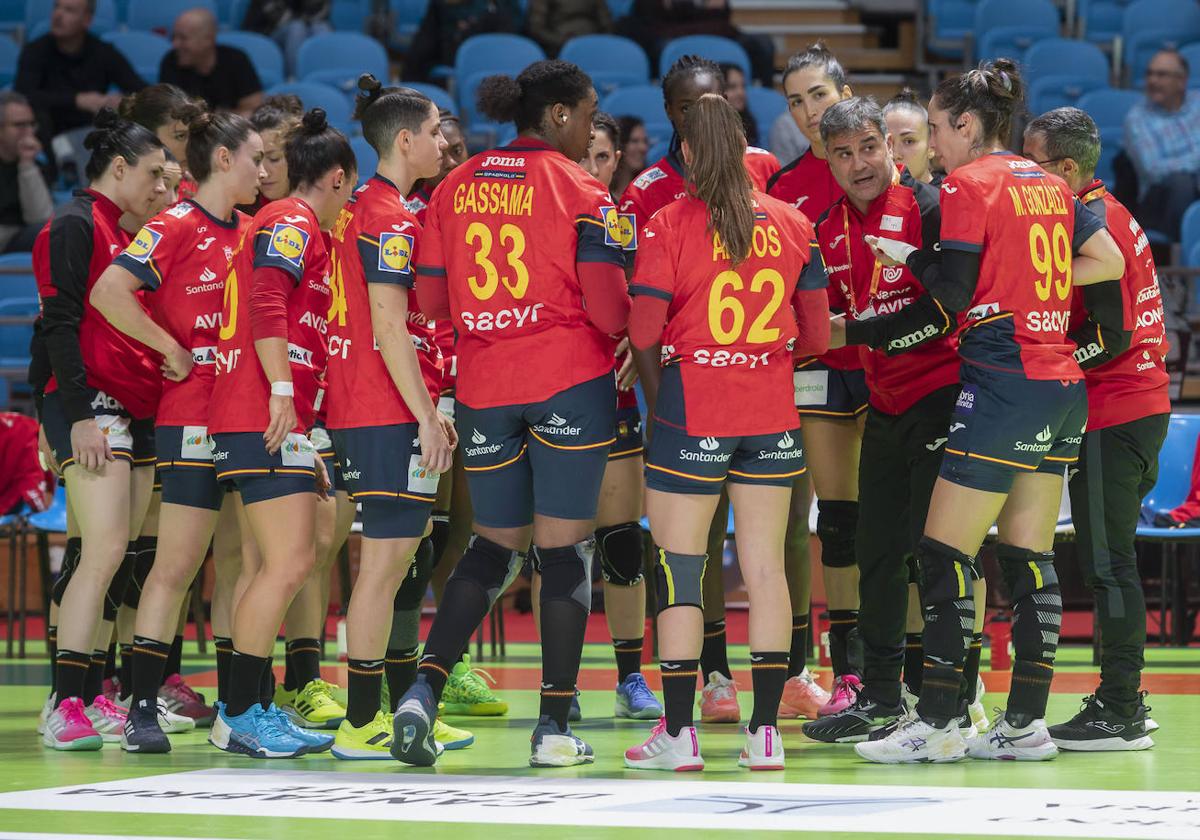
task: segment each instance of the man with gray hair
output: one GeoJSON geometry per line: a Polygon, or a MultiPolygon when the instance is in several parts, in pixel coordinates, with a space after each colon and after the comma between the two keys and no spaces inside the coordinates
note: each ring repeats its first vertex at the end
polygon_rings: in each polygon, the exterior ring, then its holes
{"type": "Polygon", "coordinates": [[[173,49],[163,56],[160,66],[159,81],[176,85],[190,95],[205,100],[213,110],[234,111],[248,118],[263,101],[262,85],[252,63],[245,52],[237,48],[216,43],[217,20],[206,8],[194,8],[181,13],[175,22],[172,34],[173,49]]]}
{"type": "Polygon", "coordinates": [[[1093,589],[1101,641],[1101,678],[1096,693],[1084,699],[1082,710],[1069,721],[1049,728],[1051,736],[1060,749],[1090,751],[1149,749],[1153,727],[1139,693],[1146,633],[1146,608],[1133,544],[1142,500],[1157,481],[1159,451],[1166,433],[1171,407],[1164,359],[1167,349],[1162,301],[1153,256],[1143,228],[1094,175],[1102,144],[1093,119],[1077,108],[1064,107],[1045,113],[1027,125],[1023,153],[1046,170],[1062,178],[1085,205],[1104,221],[1125,258],[1125,273],[1119,284],[1104,283],[1073,290],[1069,338],[1076,342],[1075,358],[1085,372],[1089,413],[1077,468],[1069,475],[1069,491],[1078,552],[1087,584],[1093,589]]]}
{"type": "Polygon", "coordinates": [[[31,251],[38,232],[52,214],[53,202],[42,170],[37,159],[43,149],[36,136],[37,124],[33,111],[25,97],[16,92],[0,92],[0,252],[31,251]]]}

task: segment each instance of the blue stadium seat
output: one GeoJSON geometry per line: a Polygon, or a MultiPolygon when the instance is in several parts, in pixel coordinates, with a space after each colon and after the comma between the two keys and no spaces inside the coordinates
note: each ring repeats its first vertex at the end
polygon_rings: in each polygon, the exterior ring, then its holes
{"type": "Polygon", "coordinates": [[[626,17],[631,14],[634,4],[634,0],[607,0],[607,4],[611,15],[614,20],[626,17]]]}
{"type": "Polygon", "coordinates": [[[1191,70],[1188,83],[1189,89],[1193,90],[1200,89],[1200,39],[1195,42],[1188,44],[1180,48],[1180,53],[1188,63],[1191,70]]]}
{"type": "Polygon", "coordinates": [[[1190,254],[1195,247],[1200,244],[1200,200],[1192,203],[1183,214],[1181,225],[1181,250],[1184,255],[1190,254]]]}
{"type": "MultiPolygon", "coordinates": [[[[30,343],[33,335],[32,320],[26,324],[0,325],[0,368],[7,372],[22,372],[27,369],[30,362],[30,343]]],[[[0,317],[34,317],[38,311],[38,300],[36,296],[31,298],[8,298],[0,299],[0,317]]]]}
{"type": "Polygon", "coordinates": [[[371,0],[333,0],[329,21],[333,28],[338,31],[357,32],[363,32],[365,19],[371,14],[371,0]]]}
{"type": "Polygon", "coordinates": [[[400,85],[419,91],[429,97],[439,109],[453,113],[457,113],[457,106],[453,98],[448,91],[437,85],[427,83],[400,81],[400,85]]]}
{"type": "Polygon", "coordinates": [[[266,95],[279,94],[293,94],[300,98],[306,110],[316,107],[325,109],[330,124],[344,131],[350,130],[352,119],[352,109],[349,101],[343,93],[328,85],[314,82],[291,82],[274,86],[266,91],[266,95]]]}
{"type": "Polygon", "coordinates": [[[748,79],[752,76],[749,58],[744,49],[736,42],[725,37],[706,35],[693,35],[673,39],[666,44],[660,56],[659,67],[660,77],[665,76],[673,63],[683,55],[694,54],[719,63],[729,63],[736,64],[742,68],[744,74],[748,79]]]}
{"type": "MultiPolygon", "coordinates": [[[[39,35],[49,31],[48,27],[55,0],[25,0],[24,9],[24,22],[27,33],[26,40],[32,40],[34,30],[41,25],[45,29],[39,35]]],[[[97,35],[115,29],[118,24],[118,11],[114,0],[97,0],[96,8],[90,30],[97,35]]]]}
{"type": "Polygon", "coordinates": [[[460,112],[465,122],[464,128],[469,131],[495,134],[497,127],[479,116],[475,100],[477,89],[482,80],[492,74],[505,73],[515,76],[529,64],[545,58],[543,51],[534,41],[519,35],[492,33],[470,37],[461,44],[456,55],[454,68],[460,112]]]}
{"type": "Polygon", "coordinates": [[[1088,113],[1097,124],[1103,136],[1106,129],[1115,129],[1119,132],[1122,130],[1125,116],[1133,105],[1144,99],[1144,94],[1138,91],[1104,88],[1090,92],[1079,98],[1078,107],[1088,113]]]}
{"type": "Polygon", "coordinates": [[[126,23],[131,30],[156,31],[169,35],[175,21],[182,12],[196,8],[206,8],[216,16],[218,12],[215,0],[130,0],[126,23]]]}
{"type": "Polygon", "coordinates": [[[927,15],[929,20],[927,44],[930,51],[947,58],[962,58],[966,39],[973,29],[977,3],[973,0],[929,0],[927,15]]]}
{"type": "Polygon", "coordinates": [[[32,266],[32,254],[28,252],[16,252],[0,255],[0,269],[5,269],[0,275],[0,299],[19,299],[38,298],[37,285],[32,266]],[[19,269],[22,273],[8,273],[19,269]]]}
{"type": "Polygon", "coordinates": [[[249,4],[247,0],[216,0],[218,9],[217,13],[219,24],[232,30],[238,30],[243,22],[249,4]]]}
{"type": "Polygon", "coordinates": [[[22,0],[0,0],[0,32],[9,33],[21,28],[24,24],[26,5],[22,0]]]}
{"type": "Polygon", "coordinates": [[[1078,28],[1077,34],[1089,42],[1100,44],[1107,44],[1120,34],[1124,10],[1131,0],[1078,0],[1077,12],[1078,28]]]}
{"type": "Polygon", "coordinates": [[[1016,57],[1020,55],[1039,39],[1057,37],[1060,31],[1060,22],[1057,8],[1048,0],[984,0],[975,9],[974,30],[976,41],[975,60],[992,59],[1002,56],[1016,57]]]}
{"type": "MultiPolygon", "coordinates": [[[[1185,28],[1189,22],[1185,20],[1181,20],[1180,25],[1167,28],[1143,29],[1131,34],[1125,42],[1123,64],[1128,69],[1131,86],[1143,87],[1147,68],[1156,53],[1163,49],[1181,49],[1186,42],[1200,37],[1200,22],[1196,23],[1197,29],[1190,30],[1185,28]]],[[[1194,72],[1188,79],[1194,81],[1194,72]]]]}
{"type": "Polygon", "coordinates": [[[642,85],[619,89],[608,95],[602,102],[603,110],[618,118],[627,115],[638,116],[645,124],[649,146],[671,139],[672,127],[665,113],[662,90],[657,86],[649,85],[642,85]]]}
{"type": "Polygon", "coordinates": [[[20,47],[10,38],[0,36],[0,88],[6,88],[11,85],[15,77],[20,51],[20,47]]]}
{"type": "Polygon", "coordinates": [[[575,63],[590,75],[600,97],[619,87],[647,84],[651,81],[649,60],[642,48],[634,41],[620,36],[597,34],[572,38],[564,44],[559,56],[563,60],[575,63]]]}
{"type": "Polygon", "coordinates": [[[394,17],[394,31],[404,45],[410,43],[427,11],[429,0],[389,0],[389,7],[394,17]]]}
{"type": "Polygon", "coordinates": [[[307,39],[301,46],[297,55],[296,78],[302,81],[326,83],[352,95],[357,89],[357,79],[363,72],[373,73],[382,83],[387,84],[390,74],[386,50],[378,41],[366,35],[355,32],[342,31],[315,35],[307,39]]]}
{"type": "Polygon", "coordinates": [[[351,147],[354,152],[358,166],[358,184],[362,184],[374,175],[378,166],[378,156],[373,147],[362,137],[355,137],[350,140],[351,147]]]}
{"type": "MultiPolygon", "coordinates": [[[[1163,512],[1173,509],[1183,502],[1190,490],[1190,475],[1196,447],[1197,438],[1200,434],[1200,414],[1173,414],[1170,419],[1166,438],[1159,453],[1159,474],[1158,481],[1143,501],[1143,506],[1157,512],[1163,512]]],[[[1166,529],[1140,525],[1137,530],[1138,537],[1176,539],[1185,534],[1193,539],[1200,534],[1200,529],[1166,529]]]]}
{"type": "Polygon", "coordinates": [[[772,126],[776,119],[788,109],[787,98],[773,89],[748,84],[746,89],[747,101],[747,106],[754,119],[757,126],[760,143],[765,146],[772,126]]]}
{"type": "Polygon", "coordinates": [[[1185,265],[1192,267],[1200,267],[1200,241],[1192,247],[1185,260],[1185,265]]]}
{"type": "Polygon", "coordinates": [[[101,36],[124,55],[138,75],[148,83],[152,84],[157,81],[161,62],[164,55],[171,50],[171,43],[163,36],[147,31],[114,31],[101,36]]]}
{"type": "Polygon", "coordinates": [[[1078,40],[1062,38],[1048,38],[1034,44],[1024,53],[1023,66],[1029,86],[1028,97],[1029,109],[1032,114],[1040,114],[1058,107],[1077,104],[1084,93],[1108,86],[1110,77],[1108,60],[1097,45],[1078,40]]]}
{"type": "Polygon", "coordinates": [[[276,42],[267,36],[253,32],[232,30],[218,33],[217,43],[237,48],[245,52],[250,59],[264,89],[282,83],[285,79],[284,56],[276,42]]]}

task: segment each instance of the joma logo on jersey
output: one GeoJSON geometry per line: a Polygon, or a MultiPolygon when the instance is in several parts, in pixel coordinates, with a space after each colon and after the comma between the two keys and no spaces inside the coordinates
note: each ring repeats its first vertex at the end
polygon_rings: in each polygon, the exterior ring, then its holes
{"type": "Polygon", "coordinates": [[[160,231],[154,230],[148,227],[143,227],[125,250],[125,255],[141,263],[146,263],[161,240],[163,235],[160,231]]]}
{"type": "Polygon", "coordinates": [[[279,257],[297,267],[301,267],[302,259],[308,240],[308,233],[293,225],[280,222],[275,224],[272,231],[267,251],[267,256],[279,257]]]}
{"type": "Polygon", "coordinates": [[[380,245],[378,263],[378,270],[392,273],[405,274],[411,274],[411,262],[414,245],[414,239],[411,235],[399,233],[386,232],[380,234],[380,245]]]}
{"type": "Polygon", "coordinates": [[[483,162],[482,166],[485,168],[491,167],[514,168],[524,168],[527,160],[523,157],[518,157],[490,155],[483,162]]]}

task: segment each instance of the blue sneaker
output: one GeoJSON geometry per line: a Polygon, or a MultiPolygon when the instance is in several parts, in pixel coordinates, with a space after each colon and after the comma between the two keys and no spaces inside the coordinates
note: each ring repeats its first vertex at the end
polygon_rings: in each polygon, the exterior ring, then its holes
{"type": "Polygon", "coordinates": [[[415,766],[433,766],[440,752],[434,737],[434,724],[437,717],[438,705],[426,680],[420,675],[401,699],[393,719],[393,737],[390,751],[393,758],[404,763],[415,766]]]}
{"type": "Polygon", "coordinates": [[[572,699],[568,715],[568,722],[578,722],[582,720],[581,708],[579,699],[580,697],[580,693],[577,688],[572,699]]]}
{"type": "Polygon", "coordinates": [[[304,754],[314,754],[326,752],[331,749],[335,739],[335,735],[327,735],[303,728],[295,724],[289,715],[272,703],[267,710],[266,714],[275,716],[281,729],[286,733],[305,744],[304,754]]]}
{"type": "MultiPolygon", "coordinates": [[[[256,702],[243,714],[231,717],[223,703],[219,707],[218,719],[221,725],[218,738],[209,738],[213,743],[228,752],[243,754],[256,758],[297,758],[306,752],[306,744],[283,729],[274,714],[265,711],[256,702]]],[[[218,730],[214,724],[214,735],[218,730]]]]}
{"type": "Polygon", "coordinates": [[[656,720],[664,715],[663,707],[649,688],[641,673],[634,673],[627,676],[625,680],[616,687],[616,698],[614,715],[618,718],[638,720],[656,720]]]}

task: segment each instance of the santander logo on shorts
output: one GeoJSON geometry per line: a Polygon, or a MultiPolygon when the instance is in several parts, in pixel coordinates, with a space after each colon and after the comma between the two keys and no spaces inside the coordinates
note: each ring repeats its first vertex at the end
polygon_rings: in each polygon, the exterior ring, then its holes
{"type": "Polygon", "coordinates": [[[710,436],[702,439],[697,443],[702,452],[690,451],[686,449],[680,449],[679,458],[684,461],[691,461],[703,463],[722,463],[730,460],[732,452],[723,453],[714,451],[720,448],[720,441],[710,436]]]}
{"type": "Polygon", "coordinates": [[[472,447],[464,447],[465,454],[470,457],[493,454],[497,452],[502,448],[502,444],[497,443],[491,444],[487,444],[487,437],[476,429],[472,429],[471,442],[476,445],[472,447]]]}
{"type": "Polygon", "coordinates": [[[540,424],[532,426],[534,430],[543,434],[555,436],[574,437],[580,435],[582,431],[582,427],[571,426],[567,420],[556,413],[553,413],[546,424],[540,424]]]}

